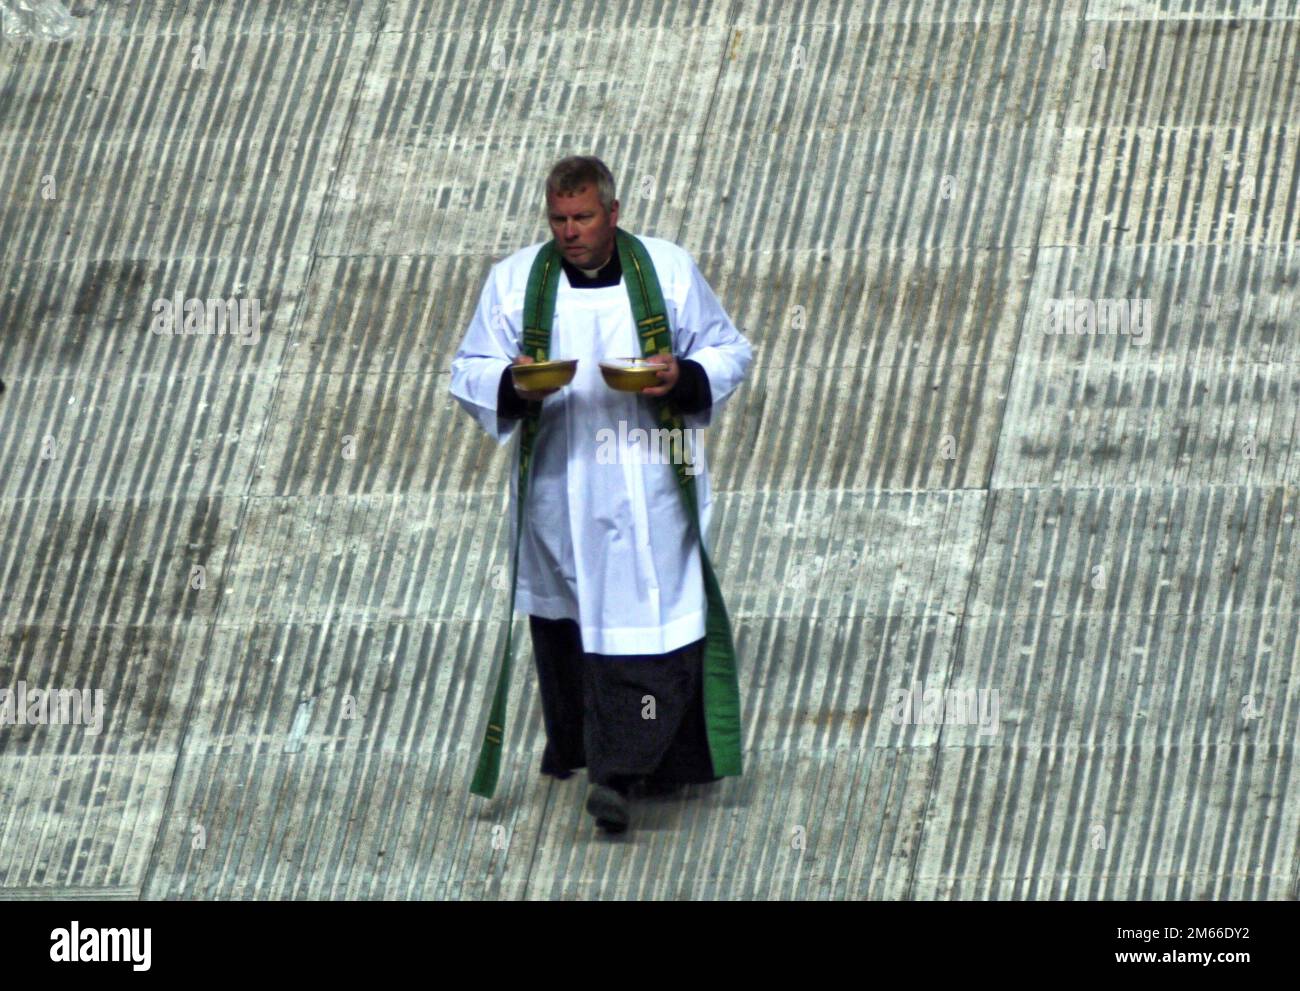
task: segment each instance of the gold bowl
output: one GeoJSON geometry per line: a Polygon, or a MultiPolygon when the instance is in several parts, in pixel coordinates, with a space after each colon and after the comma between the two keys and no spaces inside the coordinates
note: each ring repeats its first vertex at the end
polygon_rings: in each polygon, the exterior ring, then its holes
{"type": "Polygon", "coordinates": [[[646,387],[653,387],[661,384],[657,373],[664,365],[657,363],[652,363],[642,357],[627,357],[599,363],[602,376],[609,387],[620,391],[637,392],[646,387]]]}
{"type": "Polygon", "coordinates": [[[570,383],[575,376],[577,363],[577,359],[565,359],[512,365],[511,370],[514,381],[519,388],[530,391],[539,391],[560,388],[570,383]]]}

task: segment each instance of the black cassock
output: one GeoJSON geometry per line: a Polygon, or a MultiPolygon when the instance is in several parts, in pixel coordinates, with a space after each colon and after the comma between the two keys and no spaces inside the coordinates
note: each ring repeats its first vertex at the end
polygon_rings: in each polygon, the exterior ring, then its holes
{"type": "MultiPolygon", "coordinates": [[[[703,706],[702,681],[704,638],[663,655],[601,655],[583,651],[579,626],[574,620],[529,616],[547,740],[541,766],[542,773],[564,778],[575,769],[587,767],[589,781],[625,791],[638,778],[653,784],[710,782],[716,780],[709,752],[703,706]]],[[[679,358],[679,381],[667,397],[682,412],[700,412],[712,403],[707,375],[697,362],[679,358]]],[[[621,266],[617,250],[593,278],[562,258],[562,264],[573,289],[619,286],[621,266]]],[[[504,418],[522,417],[530,405],[517,395],[508,368],[501,377],[497,413],[504,418]]]]}

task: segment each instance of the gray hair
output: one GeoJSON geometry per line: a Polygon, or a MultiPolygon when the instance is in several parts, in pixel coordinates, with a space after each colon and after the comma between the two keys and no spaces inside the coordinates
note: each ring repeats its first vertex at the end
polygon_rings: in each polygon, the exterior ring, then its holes
{"type": "Polygon", "coordinates": [[[569,156],[555,163],[548,174],[545,186],[546,194],[565,195],[576,193],[580,188],[595,184],[599,200],[607,215],[612,209],[615,198],[615,186],[613,174],[600,159],[593,156],[569,156]]]}

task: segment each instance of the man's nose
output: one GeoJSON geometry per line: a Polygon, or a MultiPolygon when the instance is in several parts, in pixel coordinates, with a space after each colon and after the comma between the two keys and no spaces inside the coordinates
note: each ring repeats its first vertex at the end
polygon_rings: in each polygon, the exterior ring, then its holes
{"type": "Polygon", "coordinates": [[[578,232],[575,223],[571,222],[566,222],[565,231],[565,237],[570,240],[576,238],[578,232]]]}

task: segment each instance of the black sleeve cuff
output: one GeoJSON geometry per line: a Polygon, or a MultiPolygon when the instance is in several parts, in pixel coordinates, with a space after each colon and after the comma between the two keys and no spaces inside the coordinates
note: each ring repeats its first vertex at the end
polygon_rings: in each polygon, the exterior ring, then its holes
{"type": "Polygon", "coordinates": [[[677,383],[667,396],[678,410],[684,413],[700,413],[712,405],[711,389],[706,372],[698,362],[690,359],[678,359],[679,377],[677,383]]]}
{"type": "Polygon", "coordinates": [[[518,395],[513,382],[510,366],[506,366],[499,383],[497,410],[498,417],[505,419],[520,419],[524,417],[532,404],[518,395]]]}

